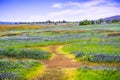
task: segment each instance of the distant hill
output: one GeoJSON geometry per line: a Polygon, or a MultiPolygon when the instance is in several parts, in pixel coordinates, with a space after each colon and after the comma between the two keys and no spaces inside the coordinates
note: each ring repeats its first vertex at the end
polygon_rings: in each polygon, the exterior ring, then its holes
{"type": "Polygon", "coordinates": [[[14,24],[16,22],[4,22],[0,21],[0,24],[14,24]]]}
{"type": "MultiPolygon", "coordinates": [[[[1,21],[0,21],[0,24],[46,24],[50,22],[5,22],[1,21]]],[[[120,15],[114,15],[116,16],[105,17],[107,18],[102,18],[105,22],[114,20],[115,19],[119,20],[120,22],[120,15]]],[[[58,22],[59,23],[65,23],[63,22],[58,22]]],[[[55,23],[53,22],[51,22],[51,23],[55,23]]],[[[98,20],[93,20],[96,21],[98,20]]],[[[56,23],[57,23],[57,22],[56,22],[56,23]]]]}
{"type": "Polygon", "coordinates": [[[120,20],[120,15],[115,15],[117,16],[113,16],[105,18],[104,19],[105,21],[109,20],[112,21],[114,19],[120,20]]]}
{"type": "Polygon", "coordinates": [[[0,24],[2,24],[4,23],[0,21],[0,24]]]}

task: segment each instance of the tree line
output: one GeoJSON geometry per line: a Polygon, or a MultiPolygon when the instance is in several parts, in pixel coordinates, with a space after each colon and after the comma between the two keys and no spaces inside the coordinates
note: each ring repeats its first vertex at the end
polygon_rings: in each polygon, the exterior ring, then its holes
{"type": "Polygon", "coordinates": [[[88,19],[81,21],[80,20],[79,25],[88,25],[99,24],[112,23],[116,23],[120,22],[120,20],[117,19],[109,20],[100,19],[96,20],[86,20],[88,19]]]}

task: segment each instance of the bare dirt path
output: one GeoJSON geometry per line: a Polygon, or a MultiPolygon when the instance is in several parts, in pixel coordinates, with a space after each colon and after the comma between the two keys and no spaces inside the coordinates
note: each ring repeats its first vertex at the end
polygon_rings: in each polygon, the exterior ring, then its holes
{"type": "Polygon", "coordinates": [[[75,68],[79,67],[80,64],[78,62],[73,59],[66,56],[64,55],[66,54],[63,54],[57,51],[57,50],[59,46],[57,45],[53,46],[48,47],[48,51],[54,54],[54,58],[50,60],[44,60],[40,61],[42,62],[49,68],[75,68]]]}
{"type": "MultiPolygon", "coordinates": [[[[85,61],[81,62],[83,61],[78,62],[73,58],[71,58],[67,56],[66,55],[66,54],[60,52],[58,49],[61,45],[51,45],[53,46],[41,47],[35,47],[38,48],[45,50],[46,50],[51,53],[55,55],[54,56],[52,59],[48,60],[40,60],[40,62],[42,62],[46,67],[46,71],[43,76],[42,78],[38,79],[39,80],[71,80],[67,78],[69,77],[63,79],[63,78],[65,75],[68,76],[63,72],[63,68],[69,69],[73,69],[73,68],[75,69],[82,66],[102,66],[100,65],[105,66],[120,66],[120,64],[118,64],[110,63],[112,64],[108,63],[109,64],[105,63],[98,63],[100,64],[96,63],[86,62],[85,61]]],[[[64,46],[63,44],[62,46],[64,46]]],[[[72,80],[74,80],[73,78],[72,80]]]]}
{"type": "MultiPolygon", "coordinates": [[[[42,47],[40,48],[45,49],[46,47],[47,51],[48,51],[53,54],[54,54],[54,57],[52,59],[48,60],[43,60],[39,61],[42,62],[46,67],[47,68],[45,73],[42,78],[38,79],[41,80],[63,80],[63,76],[65,76],[64,72],[61,70],[64,68],[78,68],[80,65],[78,62],[73,59],[66,56],[64,56],[66,55],[61,53],[56,49],[58,49],[60,45],[59,46],[57,45],[52,45],[54,46],[42,47]]],[[[64,77],[64,80],[67,80],[67,78],[65,79],[64,77]]]]}

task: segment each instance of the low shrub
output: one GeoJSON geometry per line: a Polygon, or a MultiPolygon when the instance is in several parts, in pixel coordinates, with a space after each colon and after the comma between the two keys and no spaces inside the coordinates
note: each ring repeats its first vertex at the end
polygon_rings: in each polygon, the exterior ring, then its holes
{"type": "Polygon", "coordinates": [[[37,59],[47,59],[51,57],[51,54],[48,52],[41,50],[36,50],[22,49],[16,49],[10,48],[8,49],[4,49],[0,51],[0,56],[4,56],[12,58],[24,58],[37,59]]]}
{"type": "Polygon", "coordinates": [[[1,58],[0,63],[0,80],[24,80],[28,74],[29,74],[33,73],[34,70],[34,73],[37,71],[37,67],[39,67],[39,71],[40,69],[42,72],[43,67],[42,69],[42,64],[37,61],[33,60],[19,60],[21,61],[17,60],[16,61],[8,60],[2,60],[1,58]]]}

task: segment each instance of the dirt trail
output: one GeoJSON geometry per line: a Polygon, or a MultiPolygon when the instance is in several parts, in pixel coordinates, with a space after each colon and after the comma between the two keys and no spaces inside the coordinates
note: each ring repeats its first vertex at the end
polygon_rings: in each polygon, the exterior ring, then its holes
{"type": "MultiPolygon", "coordinates": [[[[43,50],[45,48],[49,49],[46,51],[48,51],[53,54],[54,54],[54,57],[52,59],[48,60],[43,60],[39,61],[41,62],[45,65],[47,69],[43,77],[38,80],[62,80],[65,75],[63,71],[61,70],[64,68],[75,68],[79,67],[80,64],[73,59],[66,56],[64,55],[66,54],[63,54],[57,51],[57,49],[58,49],[60,45],[59,46],[57,45],[52,45],[54,46],[43,47],[43,50]]],[[[64,78],[64,80],[68,80],[66,79],[64,78]]]]}
{"type": "Polygon", "coordinates": [[[59,46],[52,46],[48,47],[49,50],[48,51],[54,54],[55,54],[54,58],[50,60],[42,60],[41,62],[45,64],[48,68],[75,68],[79,67],[80,64],[73,59],[65,56],[65,54],[63,54],[57,51],[57,50],[59,46]]]}
{"type": "MultiPolygon", "coordinates": [[[[38,79],[39,80],[63,80],[63,78],[65,75],[68,76],[70,75],[66,75],[63,71],[62,69],[64,68],[69,69],[75,69],[82,66],[102,66],[100,65],[107,66],[120,66],[120,64],[118,64],[110,63],[112,64],[108,63],[109,64],[105,63],[98,63],[100,64],[96,63],[86,62],[84,61],[78,62],[72,58],[71,58],[60,52],[59,52],[58,48],[62,45],[51,45],[53,46],[41,47],[36,47],[44,50],[47,49],[47,51],[55,55],[54,56],[52,59],[48,60],[40,60],[40,62],[42,62],[46,67],[47,68],[45,73],[44,74],[42,78],[38,79]]],[[[67,78],[65,79],[64,77],[64,80],[68,80],[67,78]]]]}

